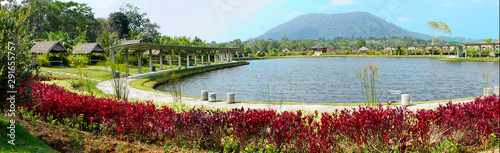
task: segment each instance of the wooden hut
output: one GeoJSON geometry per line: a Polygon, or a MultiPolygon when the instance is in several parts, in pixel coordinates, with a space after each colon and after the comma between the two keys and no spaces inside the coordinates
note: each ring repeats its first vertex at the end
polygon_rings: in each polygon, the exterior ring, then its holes
{"type": "Polygon", "coordinates": [[[362,47],[359,49],[357,50],[360,52],[365,52],[369,51],[369,49],[363,46],[364,47],[362,47]]]}
{"type": "Polygon", "coordinates": [[[257,56],[261,57],[265,56],[265,53],[263,51],[259,51],[255,54],[257,54],[257,56]]]}
{"type": "Polygon", "coordinates": [[[98,43],[79,43],[72,52],[72,54],[81,54],[89,56],[89,58],[91,61],[92,62],[99,62],[102,60],[100,55],[98,56],[92,55],[96,53],[99,54],[105,54],[105,52],[102,46],[98,43]]]}
{"type": "Polygon", "coordinates": [[[30,49],[29,53],[34,54],[48,54],[46,55],[53,54],[59,54],[59,58],[51,58],[50,56],[48,57],[49,61],[50,64],[55,63],[63,64],[62,54],[67,53],[69,53],[63,45],[58,41],[39,41],[30,49]]]}
{"type": "Polygon", "coordinates": [[[290,50],[286,48],[285,48],[280,51],[282,52],[290,52],[290,50]]]}
{"type": "Polygon", "coordinates": [[[327,47],[326,47],[323,45],[319,43],[317,44],[311,48],[314,52],[314,54],[318,54],[327,53],[327,47]]]}

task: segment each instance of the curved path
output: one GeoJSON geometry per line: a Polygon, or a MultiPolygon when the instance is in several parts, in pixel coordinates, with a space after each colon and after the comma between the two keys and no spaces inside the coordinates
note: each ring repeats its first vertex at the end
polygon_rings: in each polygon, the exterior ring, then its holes
{"type": "MultiPolygon", "coordinates": [[[[222,108],[241,108],[266,109],[274,109],[279,111],[292,110],[308,110],[312,111],[317,110],[320,112],[327,112],[334,111],[337,109],[352,108],[356,108],[359,106],[335,106],[307,104],[299,104],[295,105],[291,104],[276,105],[270,104],[262,104],[240,103],[228,104],[225,102],[214,102],[202,101],[198,99],[192,98],[182,97],[182,101],[186,104],[193,106],[202,105],[211,107],[222,108]]],[[[159,92],[146,91],[134,88],[129,86],[130,88],[128,99],[145,100],[150,100],[157,104],[168,103],[172,101],[172,96],[168,94],[159,93],[159,92]]],[[[112,84],[111,80],[108,80],[98,83],[96,87],[105,93],[113,95],[114,93],[112,84]]],[[[127,85],[128,87],[128,82],[138,79],[161,74],[172,71],[172,69],[153,72],[130,76],[128,78],[127,85]]],[[[438,107],[441,104],[446,104],[443,102],[439,103],[417,104],[408,106],[408,109],[412,110],[423,109],[430,109],[438,107]]],[[[452,103],[465,102],[471,102],[469,101],[455,101],[452,103]]],[[[204,66],[194,66],[187,69],[193,68],[202,67],[204,66]]],[[[227,94],[225,93],[217,93],[220,94],[227,94]]],[[[392,106],[398,106],[397,104],[392,106]]]]}

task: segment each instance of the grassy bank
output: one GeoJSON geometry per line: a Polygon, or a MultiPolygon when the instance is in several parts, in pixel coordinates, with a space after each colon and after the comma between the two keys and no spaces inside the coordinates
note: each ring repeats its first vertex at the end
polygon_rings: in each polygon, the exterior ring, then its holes
{"type": "Polygon", "coordinates": [[[57,152],[43,142],[39,140],[32,135],[31,135],[29,131],[21,125],[15,124],[15,145],[9,145],[7,141],[11,140],[11,138],[7,136],[8,131],[7,127],[11,125],[9,120],[1,118],[0,119],[0,133],[2,133],[2,135],[0,135],[1,141],[0,148],[0,152],[39,152],[48,153],[57,152]]]}
{"type": "Polygon", "coordinates": [[[500,61],[499,58],[441,58],[438,60],[443,61],[460,62],[498,62],[500,61]]]}

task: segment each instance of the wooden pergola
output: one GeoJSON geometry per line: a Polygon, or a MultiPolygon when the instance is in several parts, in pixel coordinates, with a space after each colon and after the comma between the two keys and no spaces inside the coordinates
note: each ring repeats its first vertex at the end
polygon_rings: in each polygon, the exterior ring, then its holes
{"type": "MultiPolygon", "coordinates": [[[[154,50],[158,50],[159,60],[160,65],[160,69],[163,69],[163,54],[169,54],[169,67],[172,68],[172,58],[174,54],[178,56],[178,65],[181,70],[181,58],[183,54],[186,58],[186,63],[185,68],[190,67],[190,57],[194,58],[194,66],[196,66],[198,57],[201,56],[201,63],[204,65],[211,65],[210,55],[213,51],[214,56],[213,62],[217,64],[217,60],[224,62],[232,62],[233,53],[242,49],[238,48],[228,48],[206,47],[182,46],[145,43],[143,43],[138,40],[130,40],[124,41],[121,45],[105,48],[110,51],[111,62],[115,62],[115,55],[123,50],[125,52],[125,56],[126,72],[129,73],[129,56],[130,52],[134,52],[138,59],[146,52],[149,57],[149,65],[150,71],[153,71],[153,62],[152,57],[156,54],[152,54],[154,50]],[[205,57],[207,57],[207,61],[204,61],[205,57]]],[[[138,60],[138,72],[142,74],[141,65],[141,60],[138,60]]]]}
{"type": "Polygon", "coordinates": [[[64,53],[69,53],[63,45],[58,41],[39,41],[30,49],[29,53],[34,54],[44,54],[57,53],[59,54],[59,58],[58,60],[49,58],[48,56],[49,62],[50,63],[58,63],[63,64],[62,55],[64,53]]]}
{"type": "Polygon", "coordinates": [[[97,62],[101,61],[100,55],[98,60],[91,55],[94,53],[105,54],[105,52],[103,48],[99,43],[79,43],[72,52],[72,54],[83,54],[88,55],[92,63],[93,62],[97,62]]]}
{"type": "MultiPolygon", "coordinates": [[[[465,57],[467,57],[467,50],[466,50],[468,46],[478,46],[480,50],[480,54],[481,53],[483,49],[482,46],[488,46],[492,47],[492,52],[494,52],[498,45],[499,46],[500,46],[500,42],[496,41],[498,42],[492,43],[465,43],[455,42],[449,43],[442,45],[419,45],[409,46],[405,46],[387,47],[389,48],[396,48],[398,47],[407,49],[406,55],[408,55],[410,48],[413,48],[416,56],[416,50],[417,48],[421,48],[424,50],[424,54],[426,49],[428,48],[432,48],[432,53],[430,54],[434,55],[434,51],[433,48],[437,47],[441,49],[439,55],[443,55],[443,48],[446,47],[449,49],[448,54],[449,55],[450,55],[451,47],[455,47],[453,48],[457,50],[456,51],[455,53],[457,57],[462,54],[463,51],[465,51],[465,57]]],[[[391,56],[392,54],[392,49],[391,50],[391,56]]],[[[478,56],[481,57],[481,55],[478,56]]]]}

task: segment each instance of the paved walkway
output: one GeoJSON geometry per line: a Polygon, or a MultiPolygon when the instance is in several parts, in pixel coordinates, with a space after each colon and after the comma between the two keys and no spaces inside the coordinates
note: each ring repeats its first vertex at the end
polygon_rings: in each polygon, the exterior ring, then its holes
{"type": "MultiPolygon", "coordinates": [[[[317,110],[320,112],[326,112],[333,111],[337,109],[352,108],[356,108],[359,106],[339,106],[317,105],[312,104],[308,105],[301,104],[297,105],[285,104],[281,105],[263,104],[240,103],[228,104],[225,102],[214,102],[202,101],[198,99],[192,98],[182,97],[182,101],[186,104],[193,106],[203,105],[206,106],[220,108],[241,108],[266,109],[273,109],[281,111],[290,110],[308,110],[312,111],[317,110]]],[[[145,100],[151,100],[157,104],[168,103],[172,101],[172,96],[167,94],[156,92],[140,90],[132,87],[130,88],[128,99],[145,100]]],[[[101,90],[107,94],[114,94],[113,88],[111,80],[107,80],[97,84],[97,88],[101,90]]],[[[138,79],[161,74],[172,71],[171,69],[154,72],[152,72],[131,76],[128,77],[128,82],[138,79]]],[[[408,107],[410,110],[425,109],[430,109],[438,107],[441,104],[446,104],[444,103],[430,103],[428,104],[421,104],[411,105],[408,107]]],[[[187,69],[200,67],[204,66],[194,66],[187,69]]],[[[461,102],[470,102],[468,101],[457,101],[452,103],[461,102]]]]}

